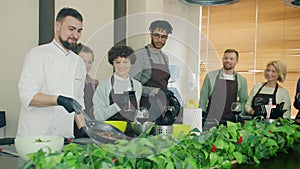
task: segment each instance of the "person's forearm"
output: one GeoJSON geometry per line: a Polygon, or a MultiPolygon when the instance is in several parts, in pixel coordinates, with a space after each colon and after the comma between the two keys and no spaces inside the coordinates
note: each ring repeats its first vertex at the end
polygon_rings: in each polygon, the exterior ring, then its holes
{"type": "Polygon", "coordinates": [[[32,106],[37,107],[41,107],[56,106],[57,104],[57,100],[58,96],[48,95],[42,93],[39,93],[35,94],[29,105],[32,106]]]}
{"type": "Polygon", "coordinates": [[[77,126],[78,128],[79,129],[84,126],[86,126],[85,119],[83,115],[81,114],[75,114],[74,118],[77,126]]]}

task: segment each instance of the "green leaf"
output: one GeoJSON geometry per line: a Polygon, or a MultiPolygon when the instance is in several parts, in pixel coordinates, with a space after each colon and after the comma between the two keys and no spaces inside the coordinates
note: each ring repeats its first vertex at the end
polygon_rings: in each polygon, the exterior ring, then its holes
{"type": "Polygon", "coordinates": [[[233,153],[236,147],[233,143],[229,143],[227,150],[228,153],[233,153]]]}
{"type": "Polygon", "coordinates": [[[150,169],[151,167],[151,162],[144,160],[141,160],[137,161],[136,169],[137,168],[145,168],[145,169],[149,168],[150,169]]]}
{"type": "Polygon", "coordinates": [[[250,134],[251,133],[246,131],[246,130],[241,130],[240,132],[239,130],[239,135],[243,137],[243,142],[249,141],[250,134]]]}
{"type": "Polygon", "coordinates": [[[151,147],[155,147],[156,146],[152,144],[149,140],[145,138],[141,138],[139,142],[139,145],[146,145],[151,147]]]}
{"type": "Polygon", "coordinates": [[[209,153],[206,151],[205,150],[201,150],[204,154],[206,160],[208,157],[209,153]]]}
{"type": "Polygon", "coordinates": [[[217,153],[210,153],[209,159],[210,161],[210,166],[214,166],[215,164],[218,160],[219,156],[218,157],[217,153]]]}
{"type": "Polygon", "coordinates": [[[253,158],[255,163],[258,164],[261,162],[254,156],[253,158]]]}
{"type": "Polygon", "coordinates": [[[148,159],[154,162],[156,162],[154,163],[158,166],[162,166],[161,167],[165,166],[167,162],[165,158],[166,157],[160,156],[152,156],[148,157],[148,159]]]}
{"type": "Polygon", "coordinates": [[[268,146],[277,146],[277,142],[274,140],[269,138],[266,143],[265,145],[268,146]]]}
{"type": "MultiPolygon", "coordinates": [[[[171,162],[167,163],[167,164],[165,168],[166,169],[174,169],[175,168],[173,163],[171,162]]],[[[161,167],[160,165],[159,167],[161,167]]]]}
{"type": "Polygon", "coordinates": [[[231,162],[232,161],[226,160],[222,162],[222,168],[224,168],[227,169],[225,168],[230,169],[232,165],[231,162]]]}
{"type": "Polygon", "coordinates": [[[239,152],[233,152],[233,154],[238,163],[241,164],[242,163],[243,157],[241,153],[239,152]]]}
{"type": "Polygon", "coordinates": [[[294,135],[292,136],[296,139],[299,139],[300,137],[300,129],[299,131],[295,131],[294,135]]]}
{"type": "Polygon", "coordinates": [[[234,123],[228,122],[228,127],[221,125],[217,128],[215,127],[198,135],[191,132],[187,136],[180,138],[176,138],[172,136],[165,138],[158,136],[148,136],[144,138],[133,139],[129,141],[125,140],[119,140],[112,144],[101,144],[100,147],[95,144],[79,145],[72,143],[65,146],[63,153],[54,153],[47,155],[42,151],[39,151],[30,155],[30,161],[26,163],[25,168],[31,168],[42,169],[52,167],[52,169],[70,168],[75,169],[99,169],[97,168],[111,169],[152,168],[156,169],[165,168],[192,168],[201,168],[208,169],[213,166],[219,168],[230,168],[232,159],[236,159],[237,163],[255,163],[259,164],[261,159],[267,159],[279,152],[288,152],[289,149],[295,149],[300,146],[300,126],[292,124],[292,120],[280,119],[282,126],[277,126],[274,124],[269,124],[258,122],[254,120],[249,121],[242,126],[238,123],[234,123]],[[218,150],[212,154],[211,149],[213,144],[217,146],[218,150]],[[244,138],[240,145],[236,143],[240,136],[244,138]],[[114,164],[111,160],[115,158],[119,159],[114,164]]]}
{"type": "Polygon", "coordinates": [[[190,156],[184,160],[185,164],[184,168],[187,169],[192,169],[199,168],[197,164],[197,163],[196,159],[191,156],[190,156]]]}
{"type": "Polygon", "coordinates": [[[215,144],[218,149],[224,149],[224,141],[220,139],[217,139],[214,144],[215,144]]]}
{"type": "Polygon", "coordinates": [[[47,159],[46,157],[45,164],[46,166],[47,164],[47,167],[51,168],[60,163],[63,157],[63,154],[60,154],[56,155],[49,155],[47,159]]]}
{"type": "Polygon", "coordinates": [[[267,137],[263,137],[263,139],[262,137],[260,143],[263,144],[267,141],[267,137]]]}

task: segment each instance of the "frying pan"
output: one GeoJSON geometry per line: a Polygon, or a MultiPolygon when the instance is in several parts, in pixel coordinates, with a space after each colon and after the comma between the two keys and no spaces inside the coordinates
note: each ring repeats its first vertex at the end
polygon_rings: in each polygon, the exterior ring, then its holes
{"type": "Polygon", "coordinates": [[[128,139],[127,136],[118,129],[112,126],[101,121],[97,121],[93,120],[91,121],[86,121],[86,127],[84,127],[84,129],[87,134],[95,143],[99,144],[114,143],[116,140],[121,139],[128,139]]]}
{"type": "Polygon", "coordinates": [[[120,139],[131,139],[128,137],[118,129],[113,126],[112,126],[101,121],[93,120],[91,120],[89,116],[81,109],[77,111],[76,110],[76,114],[82,114],[86,120],[86,126],[83,127],[83,128],[86,133],[96,144],[100,144],[113,143],[117,140],[120,139]]]}

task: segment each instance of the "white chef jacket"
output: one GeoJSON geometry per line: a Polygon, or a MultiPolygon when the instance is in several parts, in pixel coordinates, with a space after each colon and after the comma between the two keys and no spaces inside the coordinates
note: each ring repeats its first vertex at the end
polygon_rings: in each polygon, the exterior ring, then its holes
{"type": "Polygon", "coordinates": [[[38,135],[56,135],[66,137],[68,138],[73,137],[73,133],[74,113],[69,113],[61,106],[37,107],[29,106],[30,103],[34,95],[39,92],[50,95],[62,95],[76,99],[84,108],[83,93],[84,85],[86,74],[86,70],[84,62],[79,56],[71,51],[67,52],[54,40],[50,43],[33,48],[26,56],[22,73],[19,82],[19,94],[22,105],[19,118],[17,136],[38,135]]]}

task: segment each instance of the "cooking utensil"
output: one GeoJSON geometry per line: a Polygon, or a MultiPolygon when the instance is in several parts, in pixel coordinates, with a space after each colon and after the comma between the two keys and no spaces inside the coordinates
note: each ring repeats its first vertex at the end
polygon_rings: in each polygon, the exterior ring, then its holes
{"type": "Polygon", "coordinates": [[[118,139],[129,139],[127,140],[131,139],[128,137],[118,129],[114,127],[113,126],[101,121],[91,120],[91,118],[81,109],[77,111],[76,110],[76,114],[81,114],[85,117],[86,121],[86,126],[83,128],[86,133],[95,143],[100,144],[113,143],[118,139]]]}
{"type": "Polygon", "coordinates": [[[87,121],[91,121],[91,119],[82,109],[78,109],[80,110],[74,112],[77,114],[82,114],[87,121]]]}
{"type": "Polygon", "coordinates": [[[86,126],[84,129],[87,134],[95,143],[99,144],[114,143],[116,140],[121,139],[131,139],[128,137],[118,129],[110,125],[100,121],[86,121],[86,126]]]}

